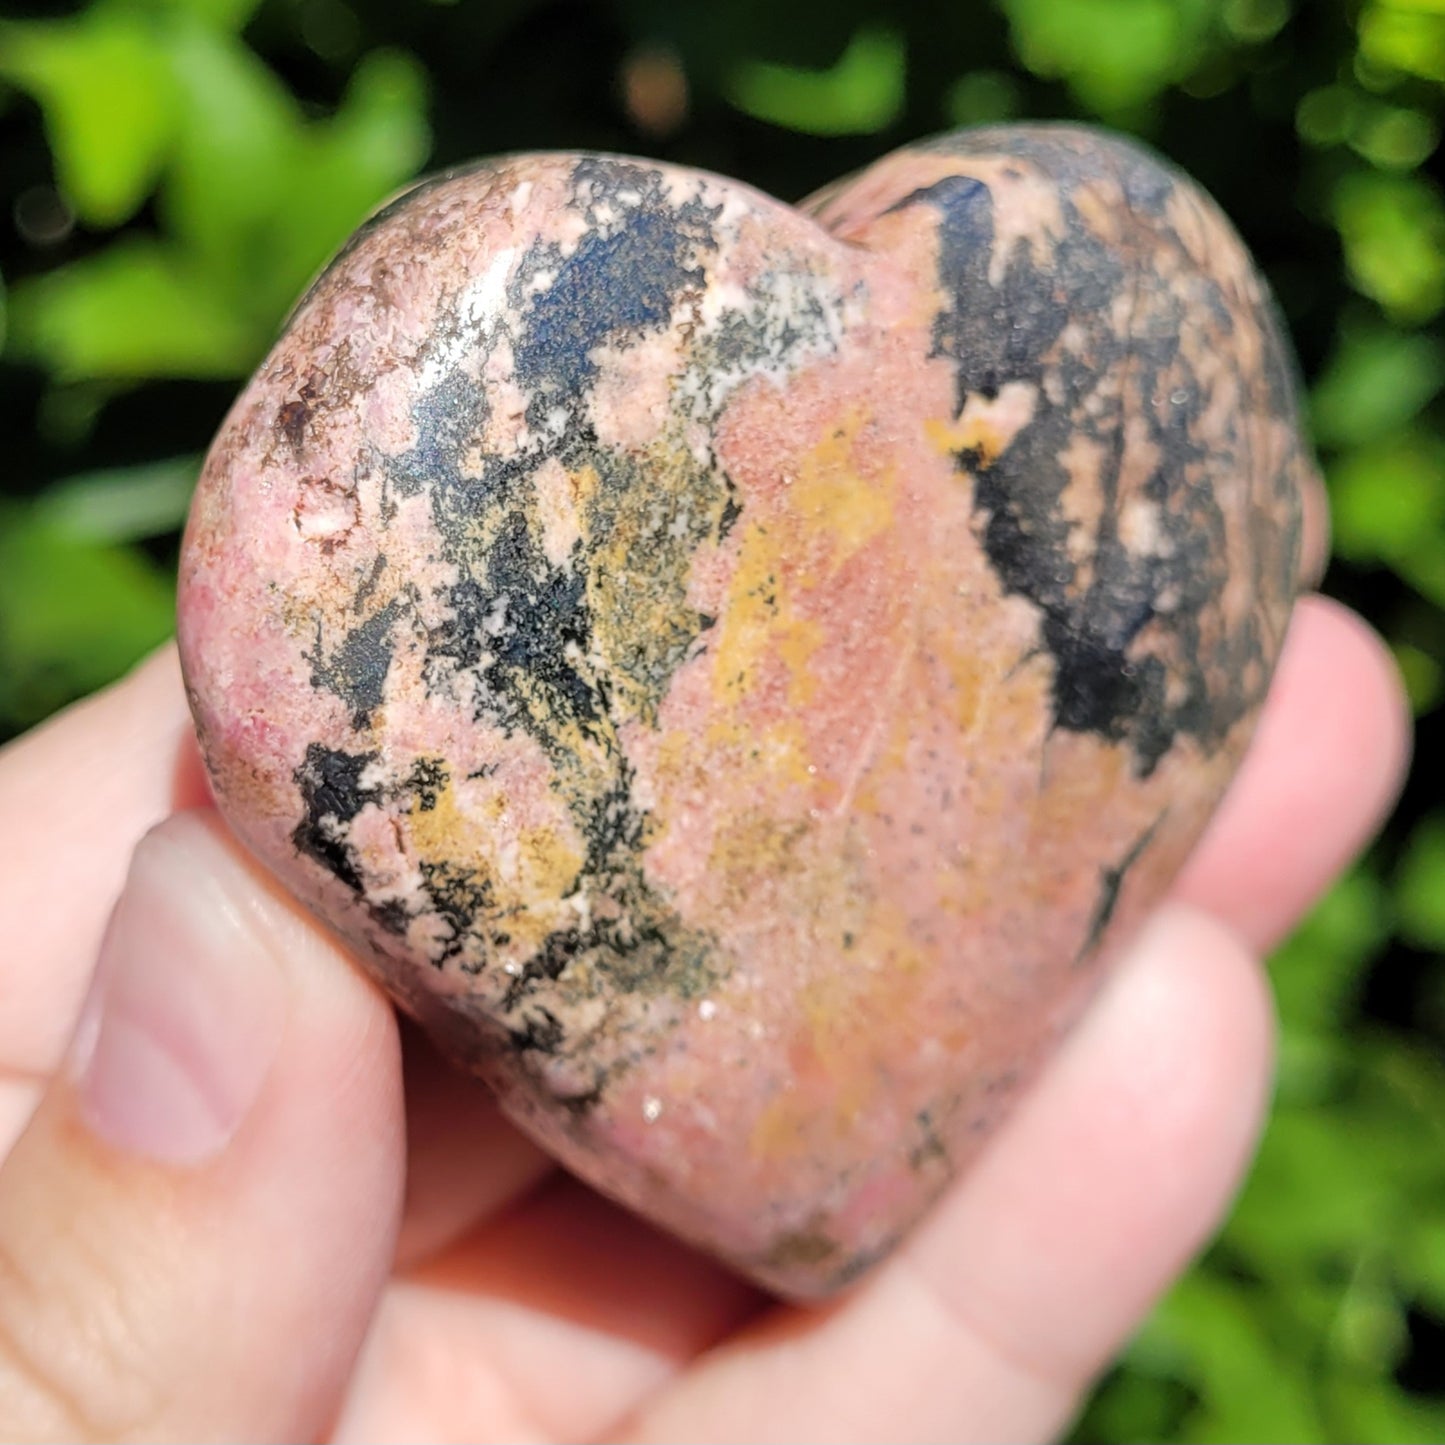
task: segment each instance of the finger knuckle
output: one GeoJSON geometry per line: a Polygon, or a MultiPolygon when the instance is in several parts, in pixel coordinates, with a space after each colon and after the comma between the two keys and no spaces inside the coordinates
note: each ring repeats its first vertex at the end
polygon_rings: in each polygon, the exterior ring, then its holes
{"type": "Polygon", "coordinates": [[[159,1402],[152,1374],[143,1368],[138,1323],[127,1301],[125,1283],[103,1251],[80,1230],[63,1228],[56,1219],[46,1245],[21,1247],[0,1228],[0,1439],[69,1440],[146,1438],[148,1423],[157,1419],[159,1402]]]}

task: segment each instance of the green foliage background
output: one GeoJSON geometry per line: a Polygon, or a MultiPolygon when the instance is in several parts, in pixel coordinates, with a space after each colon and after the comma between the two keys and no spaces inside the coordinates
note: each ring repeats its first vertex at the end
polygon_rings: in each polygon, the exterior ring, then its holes
{"type": "MultiPolygon", "coordinates": [[[[44,0],[0,3],[0,456],[0,738],[114,677],[170,631],[175,536],[206,441],[307,279],[370,208],[420,170],[502,150],[562,147],[644,152],[738,176],[795,198],[902,142],[949,126],[1002,118],[1083,116],[1137,132],[1201,178],[1233,216],[1273,282],[1298,343],[1335,510],[1337,555],[1326,588],[1361,609],[1388,637],[1411,688],[1422,758],[1441,744],[1445,682],[1445,213],[1436,155],[1445,100],[1445,0],[827,0],[586,0],[44,0]]],[[[1273,962],[1284,1030],[1277,1106],[1256,1171],[1221,1239],[1169,1297],[1090,1405],[1078,1433],[1089,1440],[1442,1441],[1445,1429],[1445,809],[1417,775],[1385,837],[1273,962]]]]}

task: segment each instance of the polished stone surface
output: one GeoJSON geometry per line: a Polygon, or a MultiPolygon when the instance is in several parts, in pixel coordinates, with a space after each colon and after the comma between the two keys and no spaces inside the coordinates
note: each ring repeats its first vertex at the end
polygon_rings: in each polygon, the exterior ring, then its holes
{"type": "Polygon", "coordinates": [[[898,152],[798,210],[712,175],[608,156],[514,156],[428,181],[365,226],[307,296],[216,440],[197,496],[182,563],[182,659],[217,799],[234,827],[460,1061],[489,1078],[520,1125],[601,1189],[787,1294],[824,1294],[877,1260],[969,1160],[1191,847],[1237,764],[1270,676],[1294,590],[1302,453],[1290,362],[1262,284],[1229,225],[1189,181],[1134,146],[1084,130],[1024,126],[961,133],[898,152]]]}

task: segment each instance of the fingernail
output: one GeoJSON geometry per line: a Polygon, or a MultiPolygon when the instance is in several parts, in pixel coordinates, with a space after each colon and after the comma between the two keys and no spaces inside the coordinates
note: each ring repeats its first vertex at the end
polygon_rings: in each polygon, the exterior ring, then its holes
{"type": "Polygon", "coordinates": [[[277,1048],[284,1020],[284,982],[278,960],[269,952],[249,903],[256,885],[198,814],[175,817],[141,842],[104,938],[95,977],[71,1046],[71,1071],[77,1080],[81,1114],[94,1133],[115,1148],[169,1164],[196,1165],[218,1154],[231,1141],[258,1096],[277,1048]]]}

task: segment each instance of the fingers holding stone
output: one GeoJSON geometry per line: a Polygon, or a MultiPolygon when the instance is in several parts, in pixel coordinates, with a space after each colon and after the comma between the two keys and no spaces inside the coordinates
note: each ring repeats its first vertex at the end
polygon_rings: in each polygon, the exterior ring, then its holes
{"type": "MultiPolygon", "coordinates": [[[[207,791],[173,646],[166,646],[112,688],[76,705],[0,752],[0,820],[27,842],[0,877],[0,932],[11,942],[0,961],[6,1007],[0,1014],[0,1158],[23,1129],[75,1023],[110,907],[122,886],[131,849],[146,831],[173,811],[202,804],[207,791]]],[[[404,1259],[431,1252],[530,1185],[552,1166],[501,1119],[487,1091],[452,1070],[409,1029],[407,1058],[409,1167],[406,1207],[399,1248],[404,1259]]]]}
{"type": "Polygon", "coordinates": [[[1065,1425],[1081,1392],[1216,1223],[1238,1179],[1257,1131],[1266,1095],[1271,1030],[1269,1005],[1256,964],[1232,934],[1196,910],[1168,906],[1143,933],[1094,1008],[978,1164],[895,1257],[839,1303],[815,1313],[781,1307],[700,1359],[694,1369],[638,1412],[624,1438],[639,1440],[892,1440],[906,1411],[910,1440],[1039,1440],[1065,1425]]]}
{"type": "Polygon", "coordinates": [[[557,1166],[503,1117],[490,1089],[463,1074],[441,1057],[415,1026],[403,1022],[402,1033],[406,1103],[408,1165],[405,1201],[397,1251],[398,1266],[405,1268],[431,1258],[534,1189],[557,1166]]]}
{"type": "MultiPolygon", "coordinates": [[[[643,1438],[809,1436],[883,1438],[904,1394],[933,1401],[939,1436],[962,1429],[961,1399],[982,1404],[979,1433],[1021,1438],[1058,1427],[1081,1388],[1209,1229],[1238,1174],[1261,1110],[1269,1046],[1268,1009],[1257,968],[1233,934],[1191,909],[1171,908],[1139,941],[1093,1012],[984,1159],[902,1255],[852,1298],[816,1314],[785,1310],[701,1359],[696,1376],[663,1388],[635,1425],[643,1438]],[[837,1381],[857,1379],[860,1399],[842,1398],[835,1417],[808,1413],[839,1396],[837,1381]],[[937,1352],[897,1351],[888,1341],[931,1337],[937,1352]],[[805,1370],[815,1358],[834,1384],[810,1392],[805,1370]],[[834,1350],[857,1350],[858,1370],[836,1369],[834,1350]],[[875,1347],[896,1373],[880,1377],[866,1361],[875,1347]],[[778,1415],[778,1401],[796,1402],[797,1417],[778,1415]]],[[[1312,598],[1301,605],[1274,695],[1244,776],[1177,891],[1260,945],[1279,936],[1375,823],[1398,779],[1405,746],[1396,683],[1382,648],[1359,622],[1334,604],[1312,598]]],[[[422,1291],[388,1306],[398,1315],[394,1339],[414,1339],[429,1296],[422,1291]]],[[[494,1300],[473,1323],[485,1331],[494,1300]]]]}
{"type": "Polygon", "coordinates": [[[73,1024],[110,908],[120,891],[131,850],[145,831],[178,807],[190,806],[203,800],[194,740],[173,647],[166,647],[112,688],[72,708],[0,751],[0,824],[11,837],[24,840],[0,875],[0,933],[7,941],[0,962],[5,1008],[0,1013],[0,1064],[17,1073],[41,1077],[54,1065],[73,1024]]]}
{"type": "Polygon", "coordinates": [[[1396,668],[1382,642],[1358,617],[1330,599],[1309,596],[1298,604],[1269,698],[1248,756],[1200,844],[1173,889],[1173,896],[1212,911],[1260,950],[1274,946],[1291,928],[1377,828],[1399,789],[1410,750],[1408,716],[1396,668]]]}
{"type": "Polygon", "coordinates": [[[336,1434],[341,1442],[386,1439],[596,1439],[760,1306],[760,1295],[733,1274],[603,1200],[575,1181],[558,1175],[525,1201],[405,1274],[387,1293],[336,1434]]]}
{"type": "Polygon", "coordinates": [[[313,1438],[332,1416],[390,1263],[400,1203],[403,1143],[397,1042],[391,1011],[339,948],[251,867],[209,814],[172,817],[141,843],[106,934],[100,965],[68,1057],[0,1173],[0,1437],[20,1439],[313,1438]]]}

